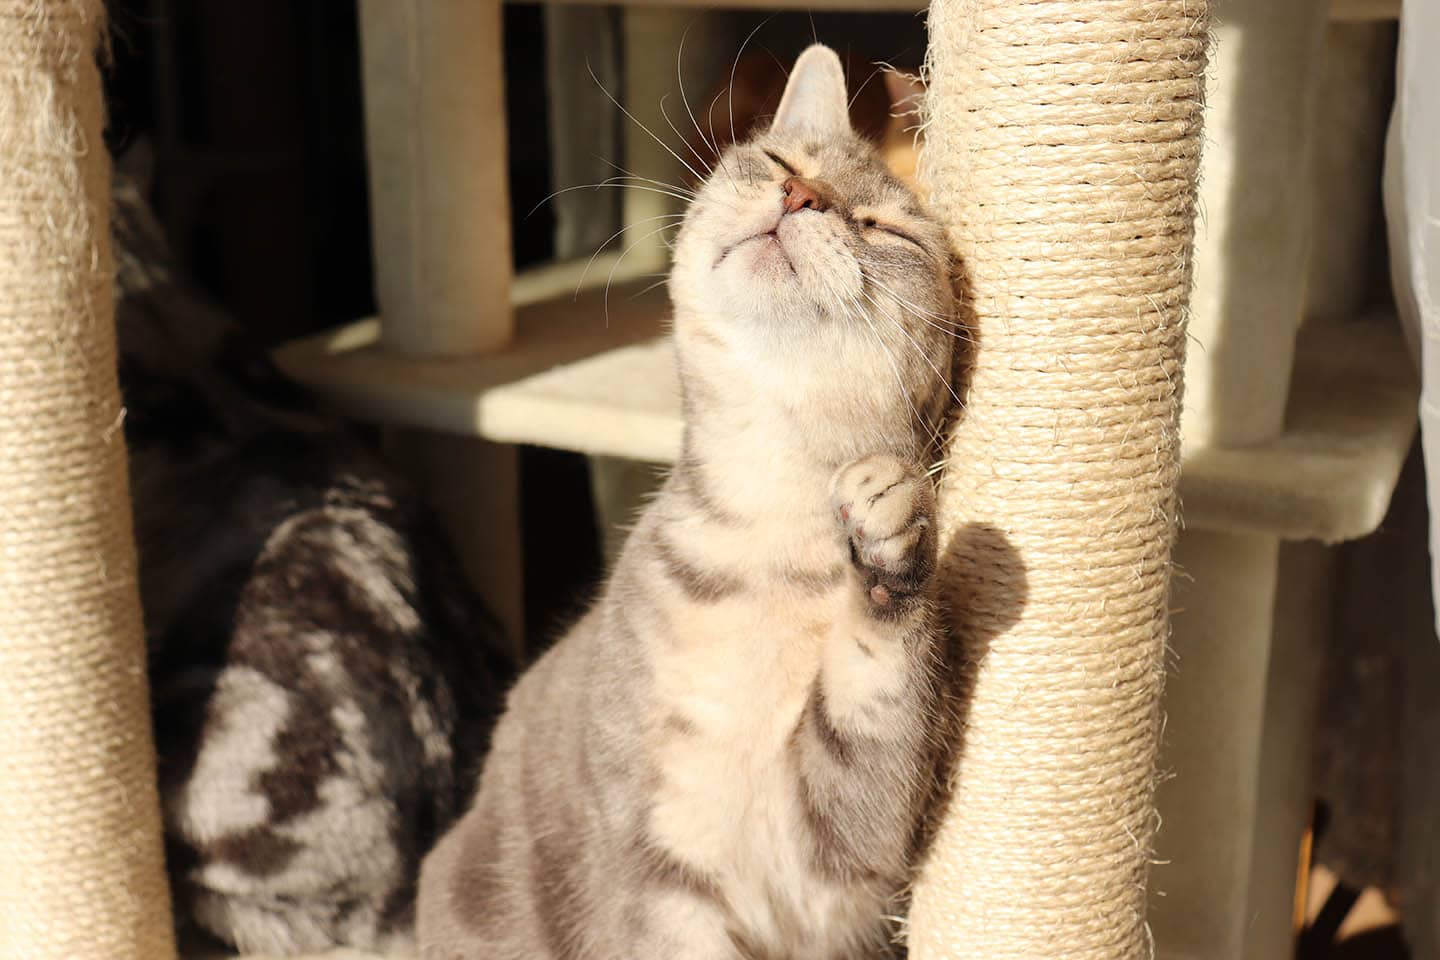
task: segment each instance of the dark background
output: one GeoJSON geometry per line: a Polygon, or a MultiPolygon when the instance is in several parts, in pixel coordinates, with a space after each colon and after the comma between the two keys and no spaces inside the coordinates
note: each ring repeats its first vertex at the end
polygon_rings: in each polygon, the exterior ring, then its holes
{"type": "MultiPolygon", "coordinates": [[[[106,139],[119,157],[138,144],[154,150],[153,201],[178,258],[190,276],[266,347],[375,313],[356,8],[355,0],[117,0],[111,3],[112,61],[105,77],[111,117],[106,139]]],[[[521,448],[527,634],[551,633],[600,573],[585,458],[557,451],[521,448]]],[[[551,191],[547,157],[543,9],[537,5],[505,5],[513,232],[517,268],[551,257],[553,219],[545,206],[527,215],[551,191]]]]}
{"type": "MultiPolygon", "coordinates": [[[[107,77],[110,146],[119,154],[141,139],[156,148],[155,202],[178,255],[191,274],[257,336],[273,344],[374,312],[356,3],[351,0],[244,0],[124,0],[112,3],[113,61],[107,77]]],[[[547,157],[542,9],[539,5],[505,5],[513,221],[517,268],[549,258],[553,223],[545,206],[526,216],[550,191],[547,157]]]]}

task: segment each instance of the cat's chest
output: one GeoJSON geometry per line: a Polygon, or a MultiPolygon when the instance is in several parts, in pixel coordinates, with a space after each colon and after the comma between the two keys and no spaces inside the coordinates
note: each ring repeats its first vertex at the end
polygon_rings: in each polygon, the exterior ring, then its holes
{"type": "Polygon", "coordinates": [[[792,917],[803,913],[809,922],[785,935],[802,936],[805,952],[798,943],[786,956],[830,956],[824,947],[827,931],[847,930],[852,907],[843,891],[817,882],[799,798],[794,751],[796,732],[818,674],[825,635],[832,629],[838,597],[821,597],[798,603],[792,596],[751,603],[745,615],[695,617],[685,650],[659,659],[656,676],[657,707],[652,756],[658,774],[651,800],[649,826],[656,840],[683,862],[714,877],[732,911],[751,929],[771,939],[782,936],[781,914],[792,917]]]}
{"type": "Polygon", "coordinates": [[[799,715],[819,668],[824,639],[834,626],[838,606],[837,587],[799,599],[783,587],[756,591],[742,604],[716,605],[708,609],[690,608],[653,658],[658,698],[686,716],[718,742],[737,737],[747,744],[749,753],[762,753],[782,746],[799,715]]]}
{"type": "Polygon", "coordinates": [[[684,642],[656,657],[654,756],[661,777],[653,821],[663,839],[693,862],[723,871],[763,867],[735,862],[743,850],[761,850],[782,854],[797,835],[794,770],[791,754],[793,738],[820,667],[823,639],[832,627],[837,603],[833,597],[817,596],[798,603],[793,596],[758,597],[743,610],[715,610],[692,616],[684,642]]]}

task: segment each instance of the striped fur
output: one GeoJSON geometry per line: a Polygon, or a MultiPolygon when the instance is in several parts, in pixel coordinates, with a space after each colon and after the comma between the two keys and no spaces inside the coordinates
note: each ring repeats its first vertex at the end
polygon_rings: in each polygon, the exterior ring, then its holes
{"type": "Polygon", "coordinates": [[[645,956],[703,960],[833,960],[883,955],[890,945],[884,920],[908,878],[919,807],[934,775],[927,761],[936,712],[933,493],[924,471],[946,402],[954,313],[950,257],[942,231],[849,129],[840,66],[831,51],[813,48],[800,59],[772,130],[727,151],[691,207],[677,240],[672,286],[686,419],[684,454],[659,495],[644,511],[601,598],[585,618],[527,672],[509,698],[474,806],[428,858],[422,872],[418,934],[425,960],[616,960],[645,956]]]}

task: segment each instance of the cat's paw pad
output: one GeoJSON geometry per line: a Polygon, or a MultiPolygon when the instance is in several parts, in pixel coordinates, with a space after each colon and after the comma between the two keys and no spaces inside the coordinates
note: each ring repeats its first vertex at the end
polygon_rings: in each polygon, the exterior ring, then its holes
{"type": "Polygon", "coordinates": [[[853,559],[864,575],[872,602],[884,607],[897,595],[917,592],[935,569],[934,489],[918,465],[883,453],[857,459],[839,468],[830,483],[831,508],[849,543],[853,559]]]}

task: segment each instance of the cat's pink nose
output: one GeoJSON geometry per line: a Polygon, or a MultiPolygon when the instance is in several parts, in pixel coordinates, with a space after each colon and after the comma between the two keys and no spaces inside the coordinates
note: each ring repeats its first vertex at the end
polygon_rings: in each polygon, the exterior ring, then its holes
{"type": "Polygon", "coordinates": [[[821,213],[830,208],[832,203],[825,185],[818,181],[793,176],[786,179],[782,185],[784,196],[783,204],[786,213],[793,213],[803,209],[810,209],[821,213]]]}

